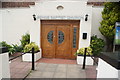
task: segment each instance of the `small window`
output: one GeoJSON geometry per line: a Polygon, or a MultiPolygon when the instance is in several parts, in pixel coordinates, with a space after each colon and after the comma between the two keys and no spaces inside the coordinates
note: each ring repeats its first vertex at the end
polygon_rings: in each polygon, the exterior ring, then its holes
{"type": "Polygon", "coordinates": [[[53,44],[53,31],[50,31],[47,36],[47,39],[49,43],[53,44]]]}
{"type": "Polygon", "coordinates": [[[57,6],[57,10],[63,10],[65,8],[62,6],[57,6]]]}
{"type": "Polygon", "coordinates": [[[61,44],[64,40],[64,33],[61,31],[59,31],[58,34],[58,44],[61,44]]]}
{"type": "Polygon", "coordinates": [[[76,39],[77,35],[76,37],[77,33],[77,29],[78,28],[74,27],[73,32],[73,48],[76,48],[76,39]]]}

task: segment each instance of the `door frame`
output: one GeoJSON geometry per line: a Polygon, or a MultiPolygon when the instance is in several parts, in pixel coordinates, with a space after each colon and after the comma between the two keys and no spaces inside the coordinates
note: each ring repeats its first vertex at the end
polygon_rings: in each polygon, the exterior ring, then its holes
{"type": "MultiPolygon", "coordinates": [[[[78,35],[77,33],[78,37],[78,38],[76,42],[76,47],[78,50],[79,46],[79,44],[80,40],[79,42],[80,34],[80,20],[40,20],[40,42],[41,52],[42,50],[42,26],[43,28],[42,24],[45,24],[52,25],[50,24],[55,25],[61,24],[62,25],[68,24],[66,25],[72,25],[69,27],[72,27],[74,25],[78,25],[78,35]]],[[[76,49],[71,48],[72,50],[71,51],[75,51],[76,49]]],[[[41,54],[43,54],[42,52],[41,54]]],[[[72,31],[71,32],[72,34],[72,31]]],[[[73,52],[71,52],[71,53],[72,53],[73,52]]],[[[42,56],[43,58],[43,55],[42,56]]],[[[75,58],[74,57],[74,59],[75,59],[75,58]]]]}

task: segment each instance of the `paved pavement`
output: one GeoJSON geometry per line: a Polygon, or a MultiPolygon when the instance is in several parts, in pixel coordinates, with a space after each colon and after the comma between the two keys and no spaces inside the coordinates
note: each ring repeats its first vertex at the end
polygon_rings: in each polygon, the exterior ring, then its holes
{"type": "Polygon", "coordinates": [[[11,61],[10,66],[11,79],[12,78],[23,78],[31,71],[31,73],[26,77],[29,78],[47,78],[45,79],[51,78],[49,79],[54,78],[54,79],[57,78],[65,78],[63,79],[67,78],[65,79],[72,78],[96,78],[96,66],[86,66],[86,69],[84,70],[82,69],[82,65],[78,65],[76,64],[76,60],[72,60],[56,59],[42,59],[38,61],[35,63],[36,67],[35,66],[35,71],[32,71],[31,70],[31,65],[32,67],[31,63],[27,62],[23,62],[21,58],[22,57],[19,57],[11,61]]]}
{"type": "MultiPolygon", "coordinates": [[[[73,64],[59,64],[45,63],[38,63],[36,66],[36,70],[31,72],[28,76],[27,78],[87,78],[86,74],[86,70],[83,70],[81,65],[73,64]]],[[[94,73],[93,75],[95,75],[94,73]]],[[[88,66],[87,67],[88,69],[88,66]]]]}
{"type": "Polygon", "coordinates": [[[13,78],[24,78],[31,70],[31,63],[27,62],[23,62],[21,58],[22,57],[19,57],[13,60],[9,63],[10,65],[10,77],[13,78]]]}

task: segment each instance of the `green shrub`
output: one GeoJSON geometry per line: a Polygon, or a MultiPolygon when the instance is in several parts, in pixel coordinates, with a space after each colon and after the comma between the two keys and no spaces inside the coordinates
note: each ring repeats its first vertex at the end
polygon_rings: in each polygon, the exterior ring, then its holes
{"type": "Polygon", "coordinates": [[[15,48],[13,47],[9,49],[9,54],[11,55],[15,53],[15,48]]]}
{"type": "Polygon", "coordinates": [[[25,45],[23,52],[32,52],[32,48],[34,48],[35,53],[36,52],[40,51],[39,50],[38,44],[37,46],[34,42],[30,42],[32,43],[25,45]]]}
{"type": "MultiPolygon", "coordinates": [[[[85,48],[82,48],[78,49],[75,55],[84,55],[85,51],[85,48]]],[[[86,55],[92,55],[92,48],[88,47],[86,47],[87,49],[86,55]]]]}
{"type": "Polygon", "coordinates": [[[96,35],[91,37],[90,47],[92,48],[93,52],[94,57],[95,56],[98,56],[101,51],[102,51],[104,46],[105,46],[105,43],[103,39],[99,38],[98,39],[96,35]]]}
{"type": "Polygon", "coordinates": [[[7,47],[8,49],[12,47],[12,46],[7,44],[6,41],[2,41],[1,43],[0,41],[0,47],[7,47]]]}
{"type": "Polygon", "coordinates": [[[2,41],[1,43],[0,41],[0,47],[7,47],[9,52],[9,55],[13,55],[11,54],[15,53],[15,50],[13,46],[7,44],[6,41],[2,41]]]}
{"type": "Polygon", "coordinates": [[[17,44],[14,45],[13,43],[13,47],[15,50],[15,52],[22,52],[22,46],[18,46],[17,44]]]}
{"type": "Polygon", "coordinates": [[[16,52],[22,52],[23,49],[22,46],[18,46],[17,44],[14,45],[13,43],[12,46],[9,50],[9,53],[12,54],[16,52]]]}
{"type": "Polygon", "coordinates": [[[21,41],[21,45],[24,49],[25,45],[26,45],[30,43],[30,34],[28,33],[24,34],[26,35],[22,35],[22,39],[19,41],[21,41]]]}
{"type": "Polygon", "coordinates": [[[113,45],[115,33],[115,23],[120,21],[120,3],[118,2],[105,2],[104,4],[104,8],[102,12],[102,16],[103,20],[99,23],[101,24],[99,28],[100,31],[103,36],[105,37],[106,41],[106,51],[110,52],[111,51],[112,53],[113,49],[113,45]]]}

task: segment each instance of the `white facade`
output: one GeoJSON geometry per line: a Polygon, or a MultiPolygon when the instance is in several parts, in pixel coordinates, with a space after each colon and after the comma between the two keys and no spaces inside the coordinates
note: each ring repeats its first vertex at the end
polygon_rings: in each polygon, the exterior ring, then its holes
{"type": "MultiPolygon", "coordinates": [[[[80,1],[76,0],[76,1],[69,0],[65,1],[58,0],[60,1],[45,1],[35,2],[37,3],[33,6],[30,6],[30,8],[10,8],[2,9],[0,12],[0,43],[1,41],[5,41],[9,44],[20,44],[20,40],[22,35],[28,32],[30,35],[31,41],[36,42],[40,47],[40,29],[41,25],[40,20],[43,20],[44,17],[44,20],[80,20],[80,24],[79,43],[79,48],[84,47],[85,47],[89,46],[90,42],[90,37],[94,34],[95,34],[102,38],[103,37],[100,33],[98,29],[98,28],[100,25],[100,23],[98,23],[102,20],[101,16],[101,12],[103,8],[104,7],[96,7],[88,6],[84,0],[80,1]],[[82,39],[82,35],[83,33],[87,33],[87,39],[85,40],[82,39]],[[57,10],[57,6],[59,6],[60,5],[64,7],[64,9],[62,10],[57,10]],[[33,14],[35,14],[37,18],[37,19],[35,22],[33,19],[33,14]],[[88,14],[88,21],[85,21],[85,15],[88,14]]],[[[8,65],[4,64],[6,65],[4,66],[10,66],[8,65]]],[[[1,78],[1,73],[0,75],[0,80],[1,78]]],[[[8,76],[9,78],[9,74],[8,72],[8,76]]],[[[9,71],[7,68],[6,70],[9,71]]],[[[3,66],[5,65],[3,64],[2,64],[3,66]]],[[[2,69],[4,70],[6,69],[2,69]]],[[[7,71],[3,71],[5,72],[7,71]]]]}
{"type": "MultiPolygon", "coordinates": [[[[0,66],[0,80],[2,79],[2,72],[1,74],[2,70],[2,66],[0,66]]],[[[0,65],[2,65],[2,56],[0,54],[0,65]]]]}
{"type": "Polygon", "coordinates": [[[2,18],[3,16],[2,23],[3,28],[2,26],[3,30],[3,40],[9,43],[10,44],[15,44],[19,42],[21,38],[21,36],[27,32],[31,31],[30,30],[31,22],[33,22],[29,20],[32,20],[32,15],[31,17],[30,10],[28,9],[23,8],[25,9],[7,9],[3,10],[3,13],[2,18]]]}
{"type": "Polygon", "coordinates": [[[10,72],[9,62],[8,58],[9,60],[8,53],[3,53],[1,54],[0,55],[0,79],[5,78],[10,78],[10,72]]]}
{"type": "Polygon", "coordinates": [[[31,37],[31,41],[36,42],[40,47],[40,29],[41,25],[40,20],[43,20],[43,18],[39,18],[44,16],[44,20],[80,20],[80,31],[79,44],[79,48],[89,46],[90,42],[90,38],[92,34],[96,34],[101,37],[100,33],[98,29],[99,25],[100,25],[99,22],[100,22],[102,18],[101,17],[101,12],[103,8],[102,7],[98,8],[93,7],[86,4],[86,1],[71,1],[67,0],[69,1],[47,1],[35,2],[37,3],[33,6],[30,6],[30,8],[11,8],[3,9],[3,13],[2,17],[3,17],[2,21],[3,35],[3,40],[10,44],[14,44],[18,43],[19,45],[21,37],[21,36],[27,32],[29,32],[31,37]],[[87,39],[85,40],[82,39],[82,35],[84,32],[87,33],[87,39]],[[62,10],[57,10],[57,6],[59,6],[60,5],[64,7],[64,9],[62,10]],[[35,14],[37,18],[36,22],[35,20],[34,22],[32,14],[35,14]],[[85,15],[88,14],[88,21],[85,21],[85,15]],[[58,18],[51,19],[51,17],[55,17],[58,16],[58,18]],[[74,19],[72,19],[68,17],[72,17],[74,19]],[[64,18],[59,18],[62,17],[63,17],[64,15],[64,18]],[[45,17],[49,17],[50,18],[45,18],[45,17]]]}
{"type": "Polygon", "coordinates": [[[2,10],[0,10],[0,43],[2,40],[2,10]]]}
{"type": "Polygon", "coordinates": [[[109,64],[103,60],[101,59],[99,59],[99,61],[97,71],[97,76],[98,80],[100,79],[98,78],[117,78],[118,80],[119,76],[119,73],[120,71],[113,67],[109,64]]]}
{"type": "Polygon", "coordinates": [[[101,13],[103,10],[103,6],[99,7],[93,7],[92,10],[92,28],[91,35],[97,35],[99,37],[104,39],[103,34],[102,36],[99,30],[100,24],[100,23],[102,19],[102,14],[101,13]]]}

